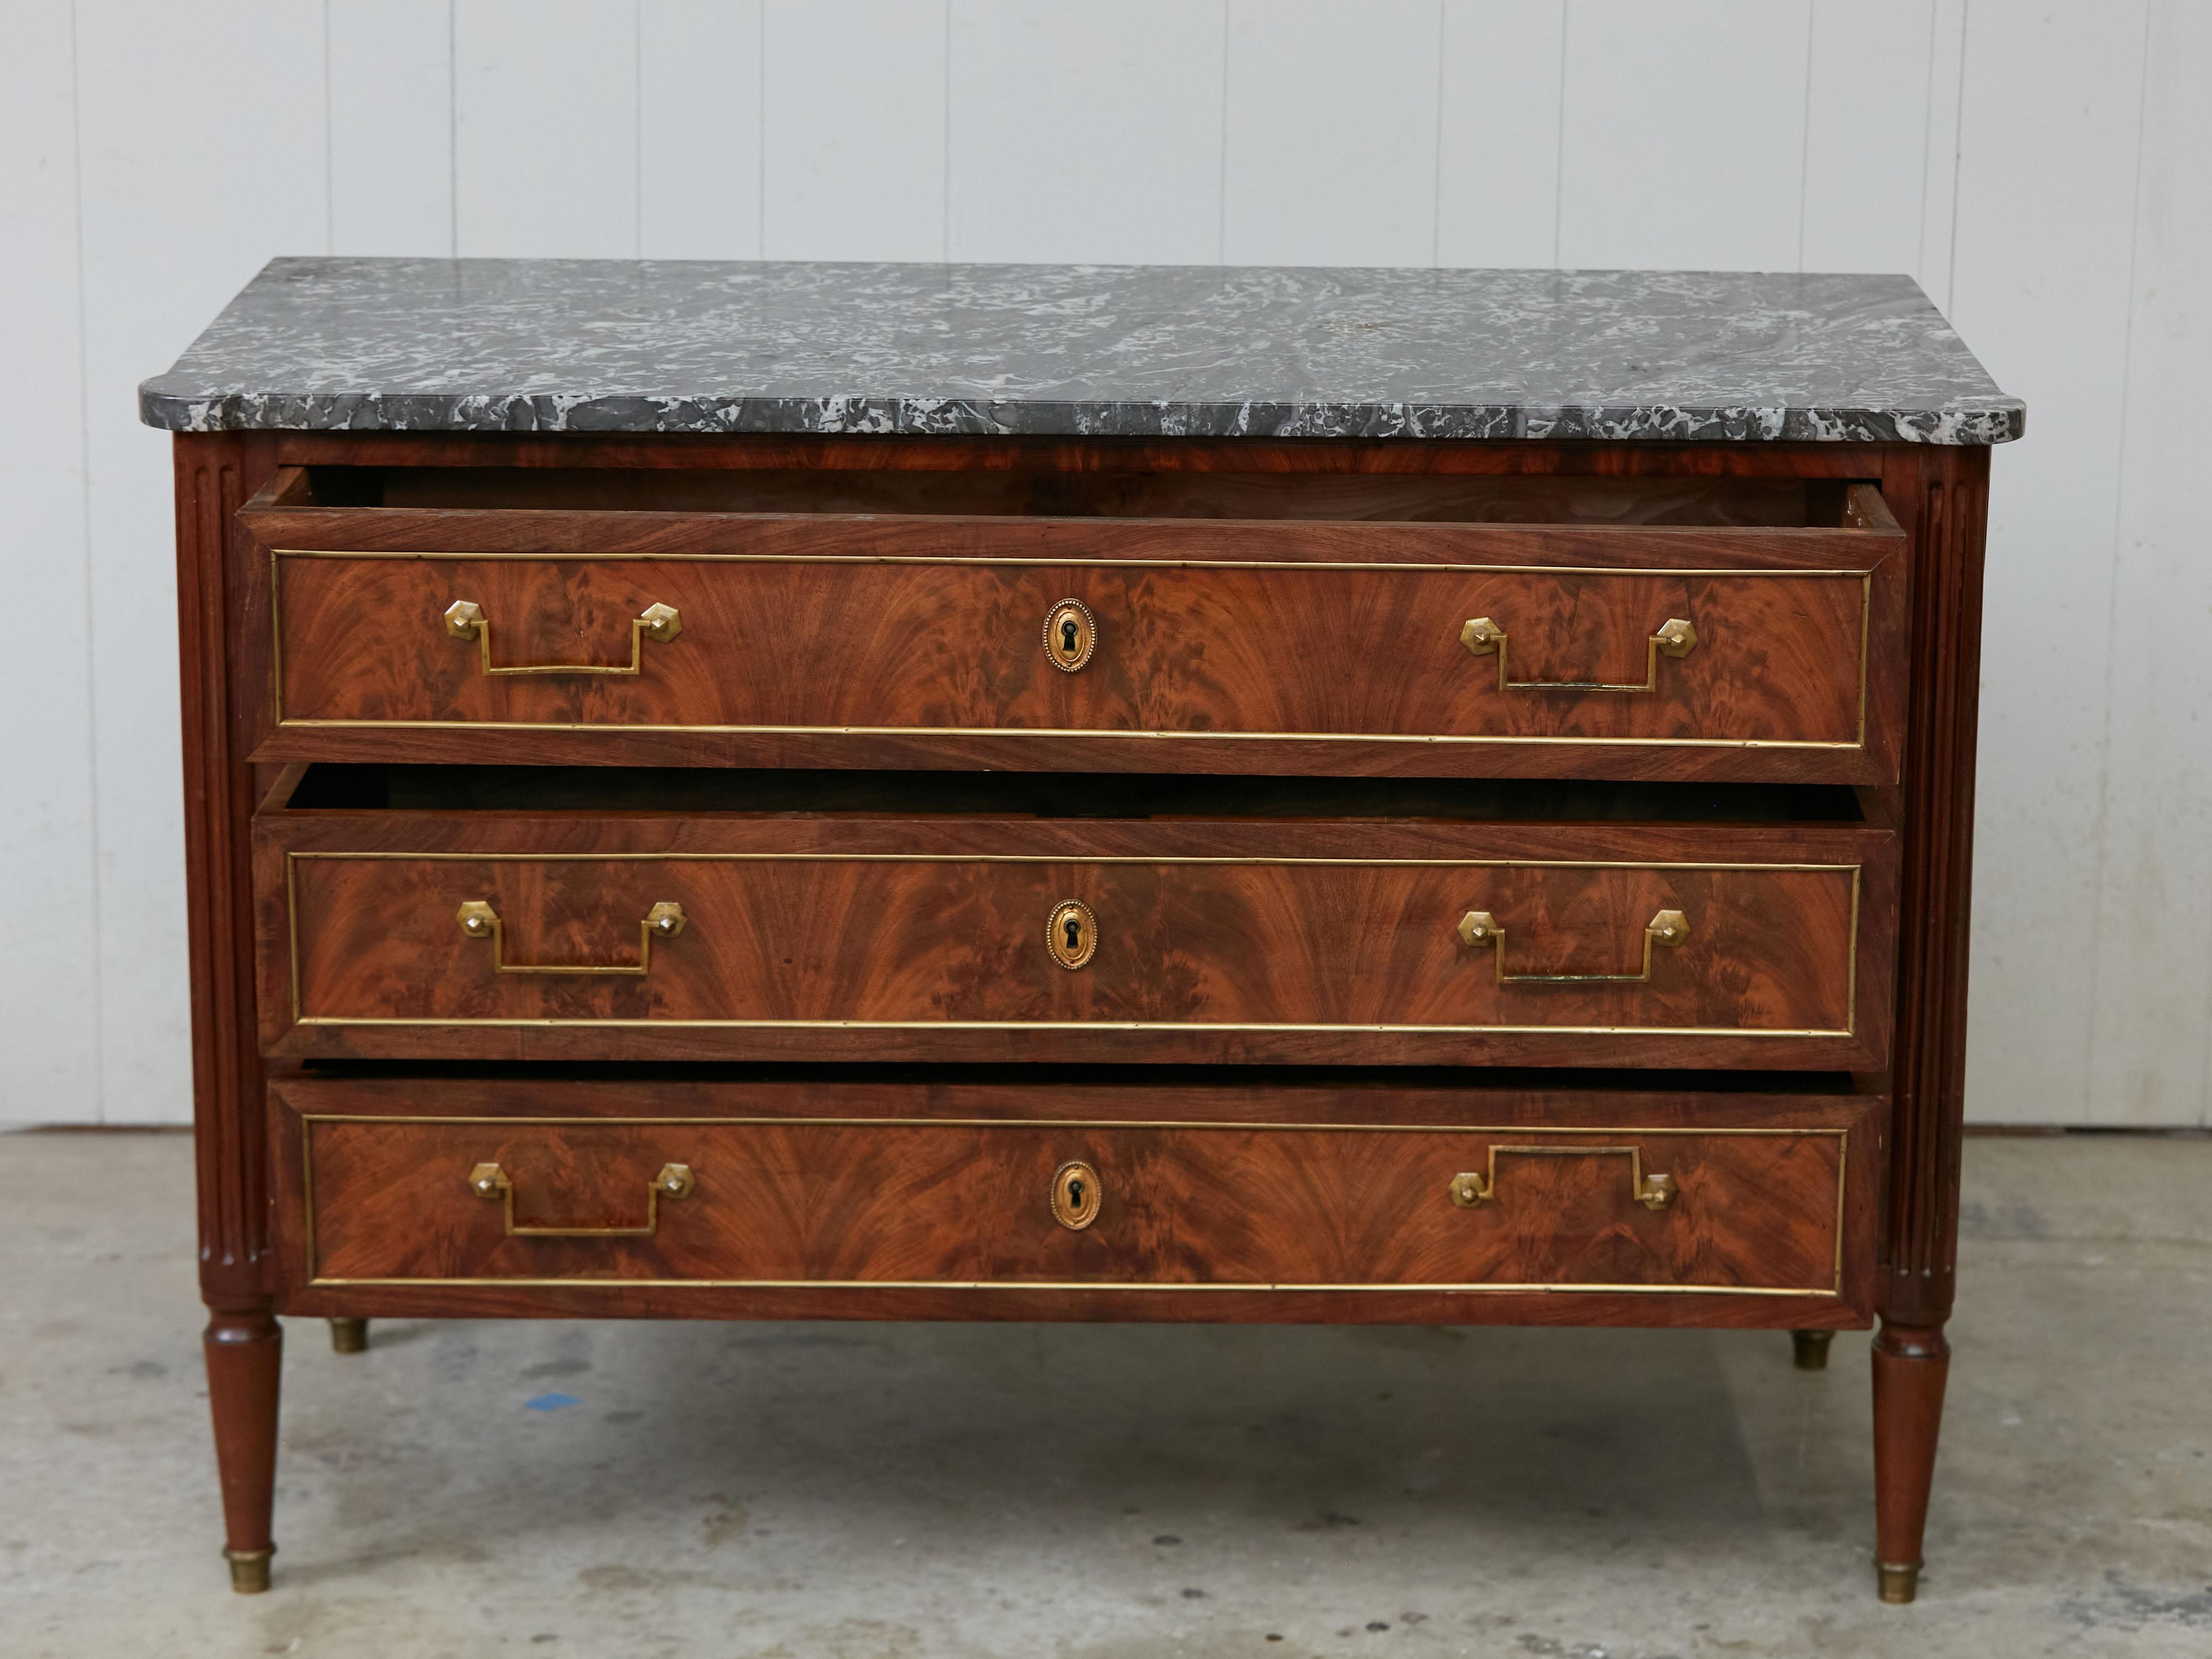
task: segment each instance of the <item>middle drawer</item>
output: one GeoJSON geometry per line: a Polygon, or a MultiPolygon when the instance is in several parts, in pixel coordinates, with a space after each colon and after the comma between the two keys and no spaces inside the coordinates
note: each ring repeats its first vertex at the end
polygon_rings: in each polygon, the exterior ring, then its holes
{"type": "Polygon", "coordinates": [[[1065,819],[982,811],[894,817],[846,811],[423,811],[354,808],[296,789],[258,820],[261,995],[265,1047],[278,1055],[453,1058],[925,1060],[1705,1066],[1873,1070],[1887,1060],[1896,848],[1887,830],[1840,822],[1580,823],[1502,819],[1214,817],[1065,819]]]}

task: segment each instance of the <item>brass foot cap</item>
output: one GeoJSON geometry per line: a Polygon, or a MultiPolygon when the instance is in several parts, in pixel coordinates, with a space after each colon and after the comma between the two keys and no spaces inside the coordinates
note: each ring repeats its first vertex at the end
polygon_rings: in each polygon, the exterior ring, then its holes
{"type": "Polygon", "coordinates": [[[1826,1369],[1830,1348],[1834,1334],[1832,1331],[1792,1331],[1792,1337],[1796,1367],[1802,1370],[1822,1370],[1826,1369]]]}
{"type": "Polygon", "coordinates": [[[226,1548],[222,1553],[229,1565],[234,1592],[240,1594],[256,1594],[266,1592],[270,1588],[270,1561],[275,1553],[275,1546],[260,1549],[244,1551],[226,1548]]]}
{"type": "Polygon", "coordinates": [[[332,1317],[328,1321],[333,1352],[342,1354],[356,1354],[366,1352],[368,1346],[368,1322],[365,1319],[332,1317]]]}
{"type": "Polygon", "coordinates": [[[1913,1602],[1916,1599],[1918,1577],[1923,1563],[1917,1561],[1907,1564],[1895,1564],[1876,1561],[1881,1600],[1887,1603],[1901,1605],[1913,1602]]]}

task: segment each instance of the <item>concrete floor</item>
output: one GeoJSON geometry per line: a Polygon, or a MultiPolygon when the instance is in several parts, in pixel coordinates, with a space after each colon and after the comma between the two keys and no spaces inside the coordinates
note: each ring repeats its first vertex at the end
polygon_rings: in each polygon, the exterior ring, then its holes
{"type": "Polygon", "coordinates": [[[0,1655],[82,1656],[761,1656],[761,1659],[1449,1654],[1595,1659],[1709,1656],[2208,1656],[2212,1639],[2212,1140],[2085,1137],[1971,1142],[1957,1351],[1920,1603],[1886,1608],[1873,1596],[1866,1336],[1839,1336],[1828,1373],[1797,1374],[1781,1334],[1110,1327],[381,1323],[366,1357],[333,1356],[320,1322],[289,1322],[274,1593],[237,1599],[226,1588],[190,1260],[190,1144],[181,1134],[45,1133],[0,1140],[0,1655]]]}

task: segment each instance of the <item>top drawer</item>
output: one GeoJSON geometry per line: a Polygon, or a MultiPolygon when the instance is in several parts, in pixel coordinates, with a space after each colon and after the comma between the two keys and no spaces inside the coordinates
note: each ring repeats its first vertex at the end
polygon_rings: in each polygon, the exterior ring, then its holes
{"type": "Polygon", "coordinates": [[[256,758],[1722,779],[1870,783],[1895,781],[1903,684],[1906,539],[1872,485],[1795,481],[1105,474],[722,473],[456,468],[288,470],[241,512],[267,620],[273,696],[256,758]]]}

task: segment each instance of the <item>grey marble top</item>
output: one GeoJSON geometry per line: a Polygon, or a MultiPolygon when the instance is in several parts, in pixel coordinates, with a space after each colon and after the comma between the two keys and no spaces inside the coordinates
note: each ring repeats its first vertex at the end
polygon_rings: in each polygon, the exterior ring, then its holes
{"type": "Polygon", "coordinates": [[[143,419],[166,428],[1123,435],[2000,442],[2021,435],[2025,405],[2001,392],[1912,280],[1893,276],[1260,267],[316,258],[272,260],[172,368],[141,387],[143,419]]]}

